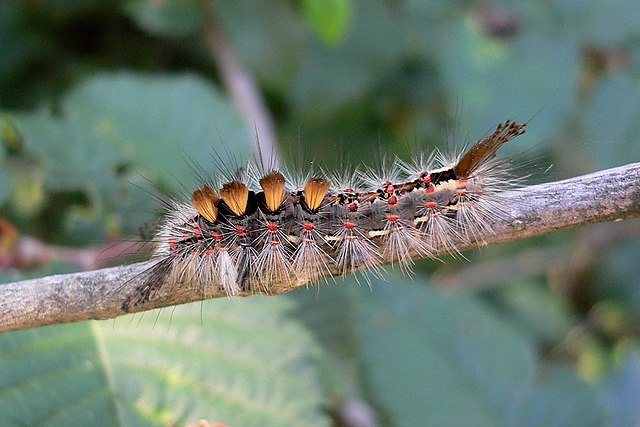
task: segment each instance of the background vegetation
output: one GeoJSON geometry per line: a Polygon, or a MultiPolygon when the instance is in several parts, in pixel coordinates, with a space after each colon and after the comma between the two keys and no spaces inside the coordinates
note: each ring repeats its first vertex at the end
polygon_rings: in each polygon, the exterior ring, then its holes
{"type": "MultiPolygon", "coordinates": [[[[373,163],[380,151],[408,157],[416,144],[423,150],[460,144],[481,136],[506,118],[530,122],[528,133],[503,151],[530,165],[534,180],[552,180],[640,160],[640,6],[633,0],[490,1],[278,0],[127,0],[20,0],[0,2],[0,277],[4,282],[100,265],[87,255],[104,254],[104,242],[132,239],[139,227],[154,220],[157,206],[141,186],[179,195],[191,187],[195,175],[183,155],[210,169],[210,152],[249,157],[254,145],[253,124],[239,116],[202,30],[216,25],[258,86],[276,126],[281,152],[333,167],[341,150],[353,162],[373,163]]],[[[466,254],[469,260],[420,261],[412,279],[391,270],[388,281],[375,281],[371,290],[348,277],[280,297],[214,301],[114,320],[57,326],[0,335],[0,425],[185,425],[203,419],[232,426],[305,425],[608,426],[640,425],[640,346],[639,225],[637,220],[589,227],[466,254]]]]}

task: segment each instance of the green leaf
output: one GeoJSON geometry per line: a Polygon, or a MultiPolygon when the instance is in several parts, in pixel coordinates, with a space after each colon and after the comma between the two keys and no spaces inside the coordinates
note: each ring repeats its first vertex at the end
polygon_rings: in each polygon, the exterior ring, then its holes
{"type": "Polygon", "coordinates": [[[353,7],[351,0],[302,0],[301,4],[303,13],[305,17],[321,40],[328,45],[335,45],[342,41],[348,29],[353,7]]]}
{"type": "Polygon", "coordinates": [[[167,183],[173,191],[190,188],[196,183],[198,170],[194,171],[192,162],[209,173],[217,166],[225,168],[236,166],[232,160],[240,166],[250,153],[253,142],[247,127],[226,98],[214,87],[202,78],[191,75],[167,76],[149,76],[125,72],[97,76],[82,84],[66,96],[62,109],[70,121],[82,123],[110,149],[114,149],[133,164],[154,175],[171,176],[179,180],[167,183]],[[215,164],[214,155],[220,158],[220,164],[215,164]]]}
{"type": "Polygon", "coordinates": [[[0,341],[0,423],[6,425],[41,425],[52,426],[75,425],[118,425],[114,399],[108,397],[109,386],[90,323],[44,328],[23,332],[3,334],[0,341]]]}
{"type": "Polygon", "coordinates": [[[105,194],[109,191],[113,184],[114,174],[112,169],[123,160],[121,153],[108,144],[107,140],[91,130],[90,124],[65,115],[64,119],[57,119],[49,111],[38,111],[33,113],[21,114],[16,114],[12,116],[28,149],[36,155],[44,166],[45,176],[45,186],[50,191],[67,191],[81,189],[94,183],[102,187],[105,194]]]}
{"type": "Polygon", "coordinates": [[[618,301],[628,310],[637,314],[640,310],[640,288],[638,285],[638,260],[640,256],[640,241],[633,239],[629,241],[624,241],[602,254],[600,258],[601,265],[595,275],[594,283],[592,292],[598,297],[602,299],[612,298],[618,301]]]}
{"type": "Polygon", "coordinates": [[[359,307],[356,320],[357,336],[361,346],[365,372],[370,381],[374,400],[378,402],[395,425],[517,426],[580,426],[601,425],[606,413],[596,389],[580,380],[574,372],[566,369],[552,369],[539,384],[535,374],[540,370],[535,360],[533,343],[526,334],[498,316],[477,298],[458,294],[445,294],[396,277],[388,283],[374,283],[372,290],[359,307]]]}
{"type": "Polygon", "coordinates": [[[640,351],[636,348],[626,353],[621,367],[608,378],[603,385],[604,394],[609,416],[606,425],[611,427],[618,426],[635,426],[640,425],[640,406],[629,403],[631,402],[640,402],[640,351]]]}
{"type": "Polygon", "coordinates": [[[203,2],[199,0],[130,0],[125,7],[126,13],[143,29],[151,34],[160,36],[171,37],[182,37],[197,34],[202,20],[202,8],[203,2]]]}
{"type": "Polygon", "coordinates": [[[636,0],[619,0],[607,2],[596,0],[586,0],[576,1],[569,1],[564,5],[568,23],[575,29],[576,35],[580,36],[582,43],[600,46],[613,46],[617,47],[621,44],[634,39],[640,35],[638,24],[640,20],[640,9],[636,0]]]}
{"type": "Polygon", "coordinates": [[[441,54],[436,58],[440,65],[446,89],[456,100],[458,96],[462,107],[459,120],[459,128],[474,131],[473,137],[478,137],[507,118],[525,121],[533,119],[527,131],[527,138],[517,144],[504,146],[503,154],[520,153],[524,150],[522,142],[538,143],[553,136],[559,127],[567,123],[566,113],[575,102],[577,94],[574,76],[580,72],[579,47],[557,28],[553,31],[535,31],[529,30],[534,24],[545,28],[546,22],[553,20],[549,11],[540,6],[541,12],[531,16],[531,20],[521,34],[514,38],[505,40],[492,38],[484,34],[470,12],[463,19],[453,20],[444,25],[439,44],[441,54]]]}
{"type": "Polygon", "coordinates": [[[194,423],[201,419],[233,425],[250,426],[324,426],[330,424],[322,408],[325,404],[316,365],[321,353],[307,332],[290,317],[290,305],[284,299],[255,297],[250,299],[216,300],[204,305],[194,304],[158,313],[146,313],[142,319],[136,318],[58,326],[2,335],[0,342],[0,424],[23,425],[163,426],[174,424],[194,423]]]}
{"type": "Polygon", "coordinates": [[[531,338],[537,342],[548,343],[561,343],[570,332],[575,323],[571,310],[566,301],[561,298],[545,285],[540,286],[536,283],[530,282],[525,282],[521,284],[512,284],[494,292],[494,300],[508,316],[508,320],[515,326],[520,326],[522,330],[530,334],[531,338]]]}
{"type": "Polygon", "coordinates": [[[11,178],[7,170],[6,164],[4,159],[0,159],[0,206],[2,204],[11,192],[11,178]]]}
{"type": "Polygon", "coordinates": [[[19,153],[23,146],[23,142],[19,133],[15,126],[9,117],[6,117],[0,114],[0,141],[8,153],[19,153]]]}
{"type": "Polygon", "coordinates": [[[301,62],[296,79],[290,90],[290,102],[293,106],[302,110],[319,109],[328,113],[349,103],[361,100],[377,81],[387,75],[397,64],[404,52],[405,34],[402,27],[402,20],[391,12],[380,1],[374,1],[359,9],[355,15],[347,38],[338,46],[332,47],[316,42],[310,44],[301,62]]]}
{"type": "MultiPolygon", "coordinates": [[[[101,238],[108,216],[117,213],[120,227],[131,232],[151,218],[154,210],[153,199],[136,185],[149,187],[149,181],[163,189],[173,193],[192,188],[199,179],[213,171],[215,152],[219,158],[218,166],[226,168],[240,162],[248,156],[252,142],[247,128],[228,101],[212,86],[202,79],[191,75],[171,76],[150,76],[125,72],[98,75],[78,86],[65,96],[58,116],[46,111],[24,114],[7,114],[8,120],[14,122],[26,150],[39,160],[42,170],[34,174],[43,174],[45,189],[51,192],[80,192],[87,200],[86,204],[73,212],[73,218],[67,218],[68,233],[94,240],[101,238]],[[132,176],[127,179],[138,184],[125,184],[119,170],[131,170],[132,176]],[[93,229],[95,234],[84,234],[93,229]]],[[[16,169],[18,174],[35,173],[23,169],[16,169]]]]}
{"type": "Polygon", "coordinates": [[[584,117],[585,140],[590,142],[589,146],[593,152],[593,157],[597,168],[606,168],[618,166],[640,158],[640,145],[636,139],[640,130],[640,85],[635,79],[623,75],[604,78],[595,90],[592,98],[587,106],[584,117]]]}
{"type": "Polygon", "coordinates": [[[327,351],[323,359],[325,388],[333,395],[342,397],[361,398],[365,395],[366,385],[362,383],[360,354],[359,347],[354,329],[355,325],[354,319],[356,310],[360,303],[361,294],[370,292],[369,288],[356,286],[352,278],[347,278],[336,283],[319,283],[317,288],[310,289],[302,288],[291,293],[286,297],[295,301],[296,307],[295,316],[303,321],[306,327],[312,331],[318,341],[327,351]]]}
{"type": "Polygon", "coordinates": [[[596,388],[588,385],[578,378],[574,372],[567,369],[558,368],[550,371],[545,381],[537,387],[537,391],[530,396],[517,411],[518,415],[510,425],[549,427],[573,427],[602,426],[606,415],[605,411],[596,388]]]}
{"type": "Polygon", "coordinates": [[[532,386],[535,368],[532,345],[515,330],[474,299],[459,295],[444,295],[436,290],[420,286],[395,276],[389,283],[375,283],[359,313],[357,324],[367,374],[370,379],[375,396],[398,425],[426,425],[491,426],[508,424],[514,408],[518,407],[532,386]]]}

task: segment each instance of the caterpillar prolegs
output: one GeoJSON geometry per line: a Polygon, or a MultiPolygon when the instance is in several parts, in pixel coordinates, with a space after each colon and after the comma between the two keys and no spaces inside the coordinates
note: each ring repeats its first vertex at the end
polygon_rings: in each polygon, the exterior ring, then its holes
{"type": "Polygon", "coordinates": [[[222,290],[229,296],[256,293],[268,293],[274,283],[312,282],[318,279],[361,271],[365,280],[369,281],[369,274],[379,275],[384,264],[397,264],[404,272],[410,272],[414,257],[431,257],[437,247],[456,254],[455,241],[478,241],[478,235],[503,215],[499,194],[518,181],[509,174],[508,162],[496,158],[496,152],[503,144],[524,133],[526,125],[507,120],[461,155],[444,156],[440,151],[407,163],[396,158],[388,168],[357,171],[345,178],[342,174],[317,174],[298,179],[275,167],[253,164],[232,174],[219,184],[204,183],[192,193],[190,203],[173,200],[153,239],[158,244],[152,257],[153,265],[145,274],[143,282],[123,304],[122,309],[127,311],[148,301],[164,286],[191,286],[203,291],[222,290]]]}

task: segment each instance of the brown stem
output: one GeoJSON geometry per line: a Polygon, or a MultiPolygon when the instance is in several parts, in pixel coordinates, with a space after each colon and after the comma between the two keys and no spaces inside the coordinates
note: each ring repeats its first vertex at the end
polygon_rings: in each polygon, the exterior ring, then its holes
{"type": "MultiPolygon", "coordinates": [[[[562,181],[526,187],[503,193],[506,215],[492,224],[492,230],[483,232],[476,243],[455,242],[462,251],[493,244],[536,236],[581,225],[640,217],[640,163],[636,163],[562,181]]],[[[93,319],[105,319],[125,314],[121,308],[122,304],[142,283],[141,277],[151,263],[146,262],[87,272],[47,277],[8,284],[0,285],[0,332],[32,328],[45,325],[93,319]]],[[[213,289],[205,296],[202,289],[186,284],[184,286],[164,287],[152,300],[134,309],[140,311],[224,296],[224,291],[213,289]]],[[[270,295],[282,294],[309,283],[303,281],[270,283],[268,287],[270,295]]],[[[442,249],[436,251],[435,255],[445,253],[442,249]]]]}
{"type": "Polygon", "coordinates": [[[260,136],[257,156],[266,159],[278,159],[278,151],[276,141],[275,127],[256,82],[248,71],[242,67],[241,63],[218,22],[215,12],[215,4],[210,4],[206,14],[202,29],[204,42],[216,63],[222,80],[232,101],[247,123],[255,128],[256,135],[260,136]]]}

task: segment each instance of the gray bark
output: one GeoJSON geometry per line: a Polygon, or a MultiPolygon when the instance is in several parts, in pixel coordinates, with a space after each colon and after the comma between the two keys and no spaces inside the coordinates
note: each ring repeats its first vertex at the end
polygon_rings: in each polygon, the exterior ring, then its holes
{"type": "MultiPolygon", "coordinates": [[[[455,242],[461,251],[504,242],[536,236],[581,225],[640,217],[640,162],[562,181],[526,187],[502,193],[507,214],[492,225],[491,230],[483,233],[475,243],[455,242]]],[[[104,319],[126,314],[121,308],[123,301],[141,285],[145,270],[152,264],[145,262],[80,273],[59,275],[0,285],[0,332],[32,328],[46,325],[94,319],[104,319]]],[[[182,286],[165,287],[148,302],[138,307],[133,311],[142,311],[206,299],[202,289],[186,284],[182,286]]],[[[270,296],[281,294],[308,283],[298,281],[294,283],[273,283],[268,286],[270,296]]],[[[226,296],[223,290],[213,290],[205,296],[212,299],[226,296]]],[[[433,255],[445,253],[442,248],[433,255]]]]}

